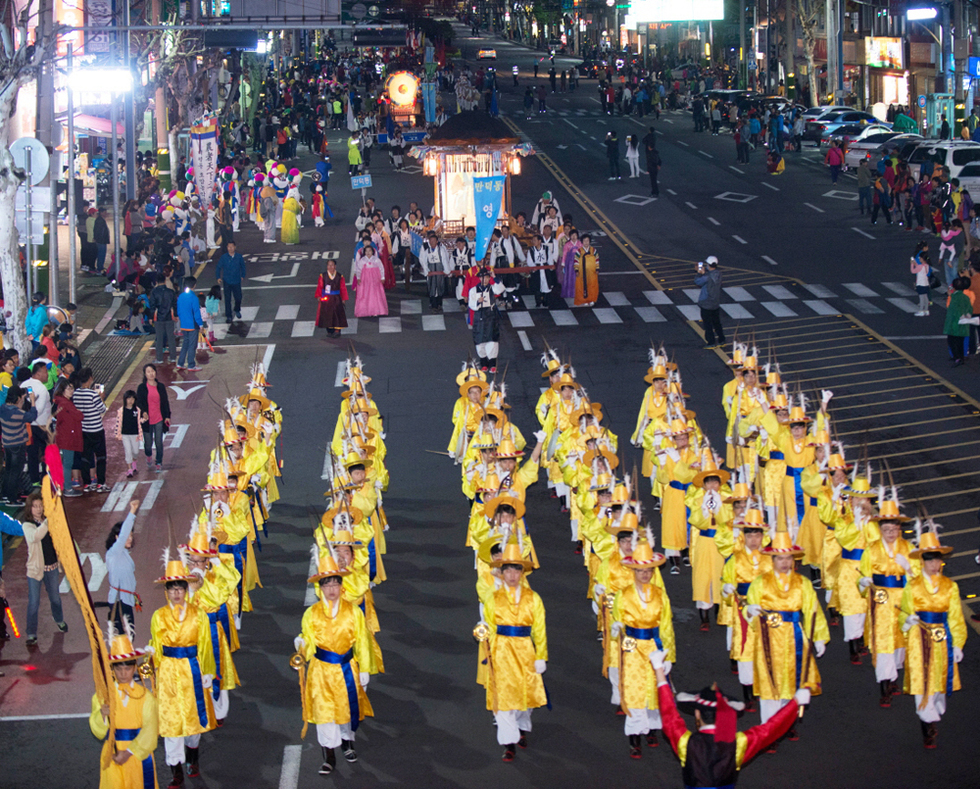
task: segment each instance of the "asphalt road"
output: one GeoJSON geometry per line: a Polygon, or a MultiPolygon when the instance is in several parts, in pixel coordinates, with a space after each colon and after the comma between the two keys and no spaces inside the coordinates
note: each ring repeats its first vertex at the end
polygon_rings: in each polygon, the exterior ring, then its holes
{"type": "MultiPolygon", "coordinates": [[[[478,615],[470,550],[463,547],[468,509],[459,489],[458,470],[441,454],[450,436],[455,374],[473,346],[460,313],[431,316],[418,288],[390,292],[388,320],[366,319],[337,341],[312,331],[315,281],[326,253],[337,253],[342,271],[348,272],[359,196],[346,183],[343,140],[333,135],[334,169],[329,201],[336,217],[322,230],[304,226],[299,247],[262,246],[258,230],[244,222],[240,245],[251,260],[242,321],[222,330],[222,353],[206,360],[202,373],[166,381],[183,390],[208,383],[179,403],[174,420],[188,425],[182,448],[170,455],[155,509],[140,521],[139,587],[146,602],[143,625],[162,598],[149,582],[158,575],[167,509],[180,524],[203,477],[217,413],[206,394],[219,400],[243,384],[255,354],[271,359],[272,395],[284,410],[284,481],[259,561],[264,589],[255,591],[236,661],[244,686],[234,693],[228,725],[203,739],[201,778],[189,787],[401,786],[480,787],[503,781],[514,787],[680,785],[679,767],[664,744],[632,761],[601,670],[583,567],[570,548],[568,523],[540,482],[528,493],[528,515],[542,567],[530,580],[547,607],[550,659],[546,678],[555,708],[535,712],[530,748],[503,765],[482,690],[475,682],[476,649],[470,633],[478,615]],[[304,608],[310,541],[309,508],[322,508],[321,468],[339,406],[338,370],[351,344],[361,356],[386,425],[391,485],[384,504],[390,522],[387,582],[375,591],[387,672],[368,687],[377,716],[358,731],[359,762],[326,780],[316,775],[320,755],[312,733],[301,743],[298,687],[287,662],[304,608]]],[[[975,360],[949,374],[942,340],[881,339],[941,334],[942,313],[914,320],[887,298],[907,298],[879,283],[909,284],[906,262],[914,235],[859,223],[855,203],[832,197],[824,169],[789,158],[786,175],[769,181],[760,156],[736,174],[731,139],[691,134],[687,115],[665,115],[659,124],[663,162],[660,200],[636,206],[650,193],[644,180],[609,182],[602,136],[607,129],[643,132],[634,121],[599,116],[594,81],[549,102],[555,113],[526,122],[508,72],[515,61],[527,81],[535,53],[498,41],[504,115],[542,151],[513,182],[515,205],[529,211],[542,191],[552,189],[580,228],[599,231],[604,299],[597,309],[515,312],[504,324],[501,346],[514,422],[531,434],[544,340],[571,357],[581,379],[625,444],[639,408],[649,342],[663,342],[678,361],[703,429],[720,445],[725,427],[719,398],[729,373],[691,324],[691,262],[716,253],[726,270],[726,286],[744,288],[730,299],[725,323],[777,352],[789,379],[834,389],[844,442],[868,440],[871,456],[888,455],[904,487],[950,527],[948,537],[958,549],[946,568],[967,595],[975,593],[976,498],[971,479],[976,462],[975,360]],[[716,197],[726,191],[754,197],[743,203],[716,197]],[[860,295],[842,284],[865,285],[877,295],[860,295]],[[847,299],[864,301],[879,312],[862,312],[847,299]],[[963,396],[926,368],[938,370],[963,396]]],[[[741,787],[974,786],[977,760],[970,715],[978,676],[978,655],[968,640],[962,671],[964,690],[952,697],[936,751],[924,752],[910,698],[880,710],[872,669],[851,667],[838,628],[820,665],[825,687],[800,726],[802,738],[746,767],[741,787]]],[[[40,649],[30,653],[16,640],[0,654],[0,787],[97,787],[98,745],[79,717],[7,720],[14,716],[86,714],[91,674],[77,610],[67,601],[68,636],[54,636],[42,602],[40,649]]],[[[672,678],[679,689],[695,690],[715,680],[734,695],[721,629],[698,633],[688,574],[666,578],[676,617],[679,656],[672,678]]],[[[374,151],[373,192],[383,210],[416,198],[427,210],[432,182],[413,169],[395,174],[381,151],[374,151]]],[[[98,551],[114,515],[84,501],[69,511],[82,551],[98,551]]],[[[7,558],[8,597],[22,618],[25,605],[11,580],[23,565],[23,546],[7,558]]],[[[110,481],[125,507],[121,462],[110,455],[110,481]]],[[[479,42],[463,39],[464,56],[479,42]]]]}

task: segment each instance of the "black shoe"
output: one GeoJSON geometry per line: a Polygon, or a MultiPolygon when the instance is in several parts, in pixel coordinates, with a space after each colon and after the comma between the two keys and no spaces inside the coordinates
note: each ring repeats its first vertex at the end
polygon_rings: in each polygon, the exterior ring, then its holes
{"type": "Polygon", "coordinates": [[[353,741],[346,740],[342,740],[341,749],[347,762],[352,763],[357,762],[357,755],[353,746],[353,741]]]}
{"type": "Polygon", "coordinates": [[[519,740],[517,744],[520,749],[526,749],[528,745],[526,735],[522,733],[519,740]]]}
{"type": "Polygon", "coordinates": [[[654,731],[649,731],[646,736],[646,743],[648,747],[658,747],[659,745],[656,732],[654,731]]]}
{"type": "Polygon", "coordinates": [[[505,762],[513,762],[516,753],[515,744],[509,744],[505,746],[505,750],[502,756],[502,760],[505,762]]]}
{"type": "Polygon", "coordinates": [[[583,551],[583,540],[578,540],[575,545],[574,553],[578,555],[581,555],[583,551]]]}
{"type": "Polygon", "coordinates": [[[629,754],[631,758],[636,759],[642,758],[641,737],[640,735],[628,735],[629,745],[629,754]]]}
{"type": "Polygon", "coordinates": [[[200,777],[199,758],[199,747],[197,748],[186,747],[185,750],[188,769],[187,774],[188,777],[200,777]]]}
{"type": "Polygon", "coordinates": [[[321,746],[323,762],[319,770],[319,775],[328,775],[332,773],[336,765],[336,757],[333,748],[328,748],[321,746]]]}
{"type": "Polygon", "coordinates": [[[184,780],[183,765],[181,764],[171,766],[172,772],[172,777],[167,789],[181,789],[184,785],[184,780]]]}

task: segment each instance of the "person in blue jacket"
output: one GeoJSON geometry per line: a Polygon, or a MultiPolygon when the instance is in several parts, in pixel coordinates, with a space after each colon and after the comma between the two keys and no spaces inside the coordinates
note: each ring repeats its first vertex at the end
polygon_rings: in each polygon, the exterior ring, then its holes
{"type": "Polygon", "coordinates": [[[29,311],[25,323],[26,332],[35,350],[39,346],[44,326],[48,324],[50,320],[48,313],[46,302],[46,294],[41,291],[36,291],[32,298],[32,307],[29,311]]]}
{"type": "Polygon", "coordinates": [[[197,280],[193,277],[185,277],[183,283],[183,290],[177,299],[177,318],[182,340],[177,366],[178,370],[184,369],[193,372],[200,371],[195,359],[199,331],[203,325],[200,315],[200,301],[194,290],[197,280]]]}

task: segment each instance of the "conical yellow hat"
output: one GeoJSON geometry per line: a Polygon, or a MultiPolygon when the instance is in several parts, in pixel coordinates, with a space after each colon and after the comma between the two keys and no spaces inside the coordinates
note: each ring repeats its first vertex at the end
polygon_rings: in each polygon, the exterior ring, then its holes
{"type": "Polygon", "coordinates": [[[337,564],[333,556],[328,552],[319,555],[317,573],[310,577],[307,582],[315,584],[324,578],[349,575],[352,569],[348,568],[340,569],[337,564]]]}

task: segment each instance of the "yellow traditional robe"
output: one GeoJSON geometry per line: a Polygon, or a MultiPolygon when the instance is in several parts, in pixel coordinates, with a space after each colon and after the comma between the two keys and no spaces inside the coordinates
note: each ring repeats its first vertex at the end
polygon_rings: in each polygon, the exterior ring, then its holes
{"type": "Polygon", "coordinates": [[[484,410],[481,404],[473,402],[467,397],[459,397],[454,407],[452,419],[454,428],[447,450],[451,456],[459,462],[463,461],[469,437],[475,432],[483,416],[484,410]]]}
{"type": "MultiPolygon", "coordinates": [[[[733,519],[733,512],[731,504],[721,504],[717,512],[706,515],[702,507],[705,493],[705,489],[692,486],[686,491],[686,506],[690,513],[689,520],[691,528],[692,597],[693,601],[720,605],[722,601],[721,586],[721,577],[725,560],[716,543],[716,539],[719,529],[731,532],[730,525],[733,519]]],[[[732,495],[730,488],[724,484],[718,492],[722,500],[732,495]]]]}
{"type": "Polygon", "coordinates": [[[168,605],[156,610],[151,619],[151,645],[155,651],[153,657],[156,670],[159,711],[159,737],[184,737],[212,730],[216,725],[211,692],[200,684],[199,678],[206,674],[214,677],[216,670],[211,641],[209,621],[205,613],[196,605],[190,603],[185,606],[183,621],[178,619],[173,608],[168,605]],[[190,650],[191,657],[172,657],[165,653],[174,648],[190,650]]]}
{"type": "Polygon", "coordinates": [[[836,595],[837,608],[842,616],[867,614],[868,600],[859,593],[858,582],[860,576],[859,565],[867,545],[880,538],[877,522],[869,521],[862,528],[856,524],[852,513],[849,509],[847,515],[838,519],[834,533],[842,549],[835,591],[836,595]]]}
{"type": "Polygon", "coordinates": [[[484,619],[490,627],[488,646],[493,680],[487,682],[487,709],[503,711],[512,710],[526,710],[547,705],[547,701],[542,676],[535,671],[535,660],[548,660],[545,612],[540,596],[523,583],[520,588],[520,599],[515,601],[515,592],[505,585],[495,591],[484,600],[484,619]],[[505,636],[504,629],[515,634],[505,636]]]}
{"type": "Polygon", "coordinates": [[[751,627],[744,615],[742,602],[747,594],[752,582],[761,575],[772,571],[772,562],[769,556],[758,551],[749,551],[743,544],[735,549],[725,564],[722,574],[722,583],[735,586],[735,592],[723,599],[722,610],[730,611],[728,625],[733,627],[730,659],[746,662],[754,660],[757,632],[756,628],[751,627]]]}
{"type": "Polygon", "coordinates": [[[230,639],[233,632],[237,641],[237,632],[227,603],[237,586],[241,574],[231,565],[223,562],[207,573],[201,587],[196,591],[189,592],[191,602],[205,613],[210,624],[211,641],[217,672],[214,686],[222,690],[231,690],[241,685],[233,659],[230,639]]]}
{"type": "Polygon", "coordinates": [[[665,455],[657,472],[657,481],[663,485],[661,508],[662,547],[667,550],[681,551],[688,547],[688,523],[685,500],[686,492],[695,475],[695,470],[689,465],[698,459],[698,454],[690,448],[679,451],[680,458],[678,462],[665,455]]]}
{"type": "Polygon", "coordinates": [[[953,659],[952,647],[963,649],[967,635],[958,585],[944,575],[928,577],[923,573],[907,583],[901,598],[902,624],[908,615],[915,613],[922,619],[922,625],[916,625],[907,632],[907,645],[904,682],[905,694],[926,696],[938,693],[947,694],[961,688],[958,666],[953,659]],[[932,632],[937,629],[944,632],[945,640],[933,641],[932,632]]]}
{"type": "MultiPolygon", "coordinates": [[[[150,691],[135,681],[123,687],[113,681],[111,692],[117,693],[116,716],[116,753],[127,749],[133,754],[124,764],[118,765],[110,759],[107,767],[101,767],[99,789],[157,789],[155,762],[153,755],[158,743],[158,707],[156,698],[150,691]]],[[[109,730],[108,721],[102,716],[100,699],[93,694],[89,721],[90,729],[95,737],[101,740],[106,738],[109,730]]],[[[107,740],[103,745],[102,754],[104,763],[109,744],[107,740]]]]}
{"type": "Polygon", "coordinates": [[[812,625],[814,641],[829,641],[829,632],[826,620],[810,581],[795,572],[777,576],[774,570],[757,577],[751,584],[746,597],[747,603],[761,606],[762,614],[753,620],[752,625],[757,635],[754,657],[754,691],[762,700],[784,700],[792,698],[797,689],[805,687],[815,696],[821,693],[821,680],[815,657],[810,658],[807,671],[807,658],[813,647],[809,637],[812,625]],[[785,612],[777,627],[768,624],[769,612],[785,612]],[[772,681],[767,666],[767,653],[771,657],[772,681]],[[799,619],[799,622],[787,621],[787,617],[799,619]]]}
{"type": "Polygon", "coordinates": [[[842,522],[848,511],[847,503],[839,499],[834,501],[832,488],[825,485],[818,494],[818,515],[825,528],[825,532],[821,552],[821,581],[823,589],[831,591],[831,596],[828,605],[836,609],[838,605],[838,597],[836,589],[840,566],[842,547],[836,538],[836,530],[838,523],[842,522]]]}
{"type": "Polygon", "coordinates": [[[305,642],[304,657],[308,662],[304,701],[307,722],[316,724],[323,723],[347,724],[353,722],[349,693],[356,688],[358,722],[375,713],[360,682],[359,674],[370,662],[371,645],[364,615],[357,606],[342,598],[338,602],[335,616],[332,605],[321,600],[308,607],[302,619],[302,637],[305,642]]]}
{"type": "Polygon", "coordinates": [[[643,452],[641,472],[644,477],[650,477],[653,472],[653,464],[651,456],[652,447],[648,447],[646,439],[649,431],[651,443],[653,433],[657,430],[666,430],[666,413],[668,400],[665,393],[657,393],[655,389],[651,384],[646,390],[639,412],[635,429],[631,439],[632,444],[642,443],[643,452]]]}
{"type": "Polygon", "coordinates": [[[621,638],[629,636],[635,639],[636,647],[632,651],[622,652],[621,682],[623,704],[630,709],[659,709],[656,677],[648,656],[653,652],[662,649],[667,652],[667,660],[673,662],[677,659],[670,601],[666,591],[652,583],[643,586],[641,591],[635,582],[617,592],[612,611],[612,619],[625,625],[620,637],[613,644],[617,660],[610,665],[619,665],[621,638]]]}
{"type": "Polygon", "coordinates": [[[901,630],[899,605],[902,597],[903,589],[909,580],[921,573],[921,562],[917,559],[910,559],[909,554],[915,547],[900,536],[892,546],[886,546],[882,539],[872,542],[865,550],[859,565],[859,576],[873,579],[873,585],[861,593],[867,598],[869,609],[865,624],[865,642],[871,653],[874,664],[878,653],[892,653],[906,646],[906,639],[901,630]],[[911,570],[908,574],[895,560],[896,554],[902,554],[908,562],[911,570]],[[882,602],[877,601],[883,594],[885,598],[882,602]]]}

